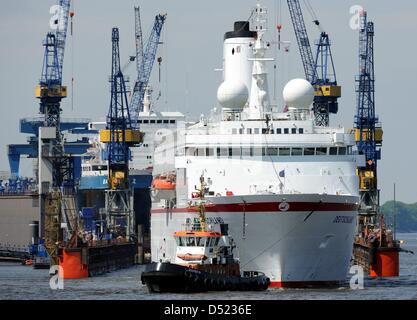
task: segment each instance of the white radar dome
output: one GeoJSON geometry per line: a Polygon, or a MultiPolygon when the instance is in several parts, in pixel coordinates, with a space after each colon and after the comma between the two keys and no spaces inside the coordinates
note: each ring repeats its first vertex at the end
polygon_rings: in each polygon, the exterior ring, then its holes
{"type": "Polygon", "coordinates": [[[247,102],[249,95],[248,90],[246,86],[243,82],[225,81],[219,86],[217,93],[217,98],[220,104],[225,108],[243,108],[247,102]]]}
{"type": "Polygon", "coordinates": [[[286,105],[290,108],[308,109],[313,102],[314,98],[314,89],[312,85],[308,81],[304,79],[293,79],[287,83],[283,90],[283,97],[286,105]]]}

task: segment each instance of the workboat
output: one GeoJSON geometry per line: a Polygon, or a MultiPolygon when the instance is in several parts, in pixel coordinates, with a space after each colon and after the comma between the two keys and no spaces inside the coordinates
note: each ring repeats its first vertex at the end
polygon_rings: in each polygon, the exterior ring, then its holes
{"type": "Polygon", "coordinates": [[[175,171],[175,190],[158,194],[153,200],[151,220],[151,243],[152,261],[168,260],[177,262],[176,244],[172,236],[186,219],[198,219],[198,213],[193,209],[199,201],[196,191],[202,171],[205,177],[204,204],[207,222],[218,232],[221,224],[227,224],[236,243],[242,270],[261,270],[271,281],[271,286],[284,287],[337,286],[345,282],[350,264],[357,219],[359,192],[356,168],[364,165],[364,156],[356,154],[354,134],[340,126],[322,126],[317,124],[312,106],[315,92],[313,87],[306,79],[293,79],[286,84],[283,90],[284,105],[280,106],[269,103],[267,66],[273,59],[268,57],[268,51],[273,47],[267,39],[267,9],[259,4],[251,12],[251,21],[236,21],[233,30],[224,35],[223,71],[224,79],[216,94],[221,107],[212,108],[209,116],[202,116],[200,121],[187,125],[184,129],[165,134],[156,146],[153,176],[164,176],[175,171]]]}
{"type": "MultiPolygon", "coordinates": [[[[199,194],[201,202],[194,208],[199,214],[199,219],[193,222],[189,218],[183,226],[183,230],[175,232],[173,236],[177,245],[175,263],[159,261],[149,264],[141,276],[142,284],[146,284],[150,292],[195,292],[236,290],[255,291],[266,290],[271,282],[262,272],[245,272],[241,273],[239,261],[234,255],[235,243],[233,239],[228,233],[228,224],[222,224],[220,231],[213,231],[212,226],[206,223],[204,211],[204,187],[199,194]]],[[[200,183],[204,186],[204,179],[202,175],[200,183]]]]}

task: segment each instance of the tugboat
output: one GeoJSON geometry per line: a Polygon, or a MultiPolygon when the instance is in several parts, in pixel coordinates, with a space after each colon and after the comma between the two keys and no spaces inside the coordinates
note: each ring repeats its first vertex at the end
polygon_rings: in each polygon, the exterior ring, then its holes
{"type": "Polygon", "coordinates": [[[270,279],[261,272],[253,271],[245,271],[241,273],[239,261],[234,255],[233,251],[236,247],[234,240],[228,233],[228,224],[220,224],[220,231],[214,231],[206,222],[204,210],[205,206],[204,195],[205,185],[203,176],[200,176],[201,188],[199,192],[200,202],[196,208],[199,213],[199,217],[193,221],[187,220],[183,231],[174,232],[174,237],[177,245],[175,263],[167,262],[154,262],[148,265],[141,276],[142,284],[146,285],[150,292],[172,292],[179,293],[233,290],[231,291],[257,291],[266,290],[270,284],[270,279]]]}

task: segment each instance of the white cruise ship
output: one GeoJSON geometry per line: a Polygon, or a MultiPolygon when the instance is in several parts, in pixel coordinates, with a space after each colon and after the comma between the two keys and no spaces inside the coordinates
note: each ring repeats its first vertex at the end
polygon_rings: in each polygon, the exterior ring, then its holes
{"type": "Polygon", "coordinates": [[[224,82],[219,86],[218,97],[221,107],[208,118],[163,136],[155,150],[154,168],[153,203],[151,221],[151,248],[153,261],[175,261],[175,243],[173,235],[187,219],[191,222],[198,218],[198,189],[202,178],[206,186],[204,204],[208,224],[216,231],[222,223],[227,223],[238,247],[241,268],[248,271],[257,270],[264,272],[274,287],[301,287],[339,284],[345,280],[350,263],[356,225],[358,201],[358,180],[355,167],[364,159],[353,154],[354,138],[341,127],[316,127],[311,107],[315,89],[304,79],[294,79],[284,87],[285,112],[280,112],[271,106],[268,95],[267,71],[269,43],[264,39],[267,23],[267,9],[258,4],[252,14],[253,22],[235,22],[234,30],[224,35],[224,82]]]}

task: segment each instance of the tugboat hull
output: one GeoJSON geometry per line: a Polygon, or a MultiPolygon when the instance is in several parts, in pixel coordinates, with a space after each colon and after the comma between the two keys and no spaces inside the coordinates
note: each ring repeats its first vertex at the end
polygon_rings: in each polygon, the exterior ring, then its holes
{"type": "Polygon", "coordinates": [[[161,293],[166,292],[178,293],[191,292],[222,291],[232,290],[233,291],[259,291],[266,290],[271,282],[264,274],[256,272],[249,276],[228,276],[210,273],[175,264],[167,263],[151,263],[141,275],[142,284],[146,285],[150,292],[157,292],[161,293]]]}

